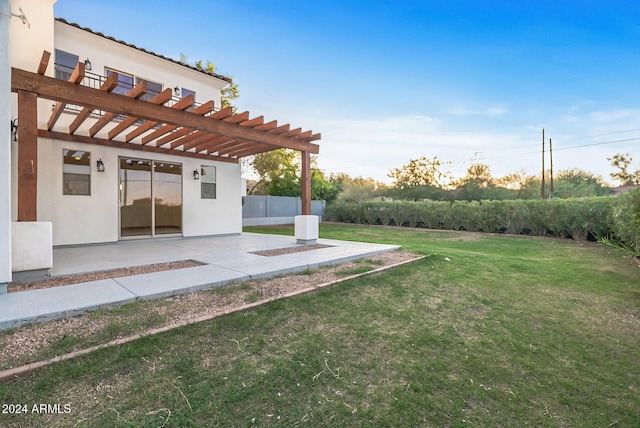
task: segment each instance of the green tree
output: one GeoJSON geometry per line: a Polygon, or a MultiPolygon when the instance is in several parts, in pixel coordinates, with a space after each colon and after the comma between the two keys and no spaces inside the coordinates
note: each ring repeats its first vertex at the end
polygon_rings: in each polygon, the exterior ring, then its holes
{"type": "MultiPolygon", "coordinates": [[[[233,112],[235,113],[237,109],[234,103],[239,97],[239,89],[238,84],[234,82],[232,76],[224,75],[232,81],[221,90],[221,108],[232,107],[233,112]]],[[[194,65],[199,70],[212,74],[216,74],[218,72],[214,62],[209,61],[197,60],[194,65]]],[[[184,63],[188,63],[188,57],[182,53],[180,56],[180,62],[184,63]]]]}
{"type": "Polygon", "coordinates": [[[489,165],[478,162],[473,162],[467,170],[466,176],[459,180],[455,183],[456,189],[454,193],[457,199],[472,200],[495,199],[503,199],[504,196],[495,191],[495,181],[492,176],[489,165]]]}
{"type": "Polygon", "coordinates": [[[619,153],[610,158],[606,158],[611,162],[611,165],[620,170],[610,174],[611,178],[621,181],[621,185],[636,185],[640,184],[640,169],[636,168],[635,172],[629,170],[633,161],[632,156],[628,153],[623,154],[619,153]]]}
{"type": "Polygon", "coordinates": [[[610,194],[611,190],[599,175],[586,171],[575,168],[561,171],[557,174],[554,189],[554,193],[550,196],[558,198],[572,198],[583,197],[602,196],[610,194]]]}
{"type": "Polygon", "coordinates": [[[390,171],[388,175],[393,181],[394,188],[403,189],[408,189],[420,186],[427,186],[440,188],[444,188],[450,179],[451,175],[449,171],[442,171],[443,166],[447,164],[442,162],[435,156],[431,159],[422,156],[416,159],[412,159],[405,165],[400,168],[396,168],[390,171]]]}
{"type": "Polygon", "coordinates": [[[348,175],[343,173],[336,176],[341,179],[343,190],[339,195],[340,200],[356,202],[363,202],[371,200],[371,199],[384,193],[389,188],[383,183],[377,182],[372,178],[357,177],[353,178],[348,175]]]}
{"type": "MultiPolygon", "coordinates": [[[[253,193],[275,196],[300,196],[301,186],[300,178],[301,172],[299,152],[289,149],[280,149],[253,156],[252,167],[260,178],[253,193]]],[[[324,173],[316,167],[316,158],[312,155],[311,162],[311,198],[317,200],[324,200],[329,203],[336,199],[338,195],[342,190],[342,181],[339,176],[326,178],[324,173]]]]}

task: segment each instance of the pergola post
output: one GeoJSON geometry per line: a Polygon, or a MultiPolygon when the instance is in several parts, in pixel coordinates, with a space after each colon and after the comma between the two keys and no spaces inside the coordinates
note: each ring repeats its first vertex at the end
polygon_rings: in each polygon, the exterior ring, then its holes
{"type": "Polygon", "coordinates": [[[38,139],[37,128],[37,94],[32,92],[18,91],[18,221],[37,221],[37,171],[38,167],[37,162],[37,143],[38,139]]]}
{"type": "Polygon", "coordinates": [[[302,215],[311,215],[311,174],[310,169],[311,159],[309,151],[301,151],[302,160],[301,165],[302,169],[301,174],[301,189],[302,211],[302,215]]]}
{"type": "Polygon", "coordinates": [[[311,245],[315,244],[319,236],[318,216],[311,215],[311,159],[310,152],[306,151],[301,151],[302,160],[301,165],[302,169],[301,174],[301,189],[302,215],[295,216],[295,236],[298,243],[307,245],[311,245]]]}

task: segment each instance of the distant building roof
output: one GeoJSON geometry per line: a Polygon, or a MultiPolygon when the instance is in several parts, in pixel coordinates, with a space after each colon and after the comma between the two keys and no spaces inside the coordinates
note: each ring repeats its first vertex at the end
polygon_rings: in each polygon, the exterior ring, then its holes
{"type": "Polygon", "coordinates": [[[624,193],[636,188],[640,188],[640,185],[624,185],[612,189],[612,194],[614,195],[618,195],[622,193],[624,193]]]}
{"type": "Polygon", "coordinates": [[[232,79],[229,77],[206,71],[190,65],[145,49],[132,44],[127,43],[121,40],[115,39],[114,37],[108,36],[100,32],[93,31],[91,28],[83,27],[76,23],[69,22],[62,18],[54,18],[59,22],[69,25],[107,39],[146,53],[157,57],[208,75],[225,81],[232,84],[232,79]]]}

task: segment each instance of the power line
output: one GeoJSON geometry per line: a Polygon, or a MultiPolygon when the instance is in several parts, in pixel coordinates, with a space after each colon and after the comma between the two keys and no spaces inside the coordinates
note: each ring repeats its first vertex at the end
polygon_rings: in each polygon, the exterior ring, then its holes
{"type": "MultiPolygon", "coordinates": [[[[640,131],[640,129],[629,129],[631,130],[626,130],[607,133],[600,134],[596,134],[587,136],[576,137],[567,139],[556,140],[556,143],[561,142],[573,141],[577,140],[593,138],[603,136],[612,135],[630,132],[640,131]]],[[[520,146],[510,147],[501,150],[514,150],[522,148],[534,147],[538,147],[540,145],[537,143],[533,144],[528,144],[520,146]]]]}
{"type": "MultiPolygon", "coordinates": [[[[558,148],[554,149],[557,151],[562,150],[566,150],[585,147],[596,146],[600,145],[613,144],[615,143],[631,141],[640,140],[640,137],[635,137],[637,138],[634,138],[618,140],[603,142],[587,144],[558,148]]],[[[538,153],[536,150],[535,152],[531,152],[525,153],[523,154],[529,154],[538,153]]]]}
{"type": "Polygon", "coordinates": [[[614,132],[599,134],[588,136],[569,138],[571,139],[558,140],[555,142],[562,141],[560,142],[579,140],[577,139],[582,139],[593,138],[603,136],[612,135],[630,132],[640,131],[640,129],[633,129],[629,130],[619,131],[614,132]]]}

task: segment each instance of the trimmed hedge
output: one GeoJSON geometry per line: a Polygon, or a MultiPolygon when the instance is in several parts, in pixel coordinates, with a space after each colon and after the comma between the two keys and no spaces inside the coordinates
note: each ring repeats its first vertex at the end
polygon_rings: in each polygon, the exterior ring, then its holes
{"type": "Polygon", "coordinates": [[[611,239],[638,251],[640,243],[640,188],[617,197],[596,197],[575,199],[529,200],[426,202],[368,202],[362,203],[337,201],[326,207],[324,220],[351,223],[393,226],[416,227],[449,230],[461,230],[494,233],[522,234],[542,236],[549,235],[564,238],[571,238],[577,241],[607,239],[611,239]]]}

